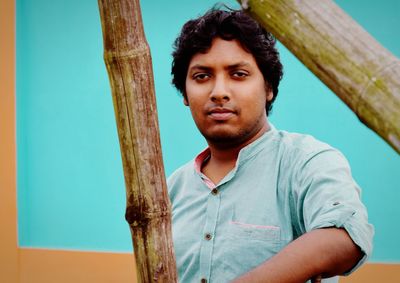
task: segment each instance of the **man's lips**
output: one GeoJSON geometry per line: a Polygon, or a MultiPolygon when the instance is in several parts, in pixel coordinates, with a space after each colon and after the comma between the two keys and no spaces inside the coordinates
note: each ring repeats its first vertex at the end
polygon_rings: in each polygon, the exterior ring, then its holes
{"type": "Polygon", "coordinates": [[[220,121],[224,121],[229,119],[233,116],[235,115],[235,111],[231,110],[233,109],[225,108],[213,108],[208,111],[209,118],[210,117],[215,120],[220,121]]]}

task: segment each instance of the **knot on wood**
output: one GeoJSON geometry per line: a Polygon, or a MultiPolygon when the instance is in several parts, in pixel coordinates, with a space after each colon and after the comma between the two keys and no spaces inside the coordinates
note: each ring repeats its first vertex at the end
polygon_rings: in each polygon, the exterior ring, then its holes
{"type": "Polygon", "coordinates": [[[154,271],[154,276],[153,278],[154,282],[157,282],[160,278],[161,277],[164,275],[164,271],[163,264],[161,261],[157,266],[155,272],[154,271]]]}
{"type": "Polygon", "coordinates": [[[149,211],[142,211],[138,210],[133,207],[127,207],[126,209],[125,218],[129,225],[136,227],[139,226],[143,227],[146,226],[149,221],[169,216],[169,210],[149,211]]]}

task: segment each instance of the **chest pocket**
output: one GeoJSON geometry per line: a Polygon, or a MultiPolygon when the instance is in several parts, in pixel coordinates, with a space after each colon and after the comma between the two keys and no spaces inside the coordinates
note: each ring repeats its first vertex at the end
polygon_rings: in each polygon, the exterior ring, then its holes
{"type": "Polygon", "coordinates": [[[281,228],[275,223],[279,223],[276,216],[278,212],[257,207],[244,206],[243,203],[238,203],[236,206],[232,207],[232,213],[228,220],[224,230],[224,238],[228,240],[233,246],[240,245],[245,252],[262,255],[263,256],[268,256],[264,260],[280,251],[282,247],[281,239],[282,241],[281,228]]]}
{"type": "Polygon", "coordinates": [[[265,241],[271,243],[275,243],[279,244],[280,240],[280,228],[276,226],[267,226],[250,224],[236,221],[230,221],[227,230],[227,237],[234,240],[235,239],[240,240],[244,239],[245,240],[252,240],[265,241]]]}
{"type": "Polygon", "coordinates": [[[218,282],[227,282],[252,269],[259,265],[280,251],[282,246],[280,238],[281,231],[279,227],[271,226],[265,226],[257,225],[234,221],[230,221],[225,228],[219,235],[222,240],[218,241],[219,244],[215,250],[215,259],[220,259],[213,262],[214,267],[222,267],[218,269],[221,277],[218,282]]]}

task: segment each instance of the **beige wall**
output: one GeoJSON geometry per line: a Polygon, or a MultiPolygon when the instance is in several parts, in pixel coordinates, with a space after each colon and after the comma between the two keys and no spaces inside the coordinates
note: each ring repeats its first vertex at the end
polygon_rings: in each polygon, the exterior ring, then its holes
{"type": "Polygon", "coordinates": [[[0,3],[0,225],[1,229],[0,238],[0,282],[17,282],[18,275],[17,268],[18,264],[16,204],[16,172],[15,149],[15,2],[12,0],[1,0],[0,3]]]}
{"type": "MultiPolygon", "coordinates": [[[[136,282],[136,272],[133,255],[129,254],[53,250],[37,249],[19,249],[17,243],[16,177],[15,84],[15,0],[0,0],[0,7],[0,138],[0,225],[1,229],[0,244],[0,282],[15,283],[63,283],[76,282],[95,283],[110,282],[129,283],[136,282]]],[[[349,277],[341,280],[341,282],[363,283],[374,282],[400,282],[400,264],[393,265],[385,264],[368,264],[349,277]]]]}

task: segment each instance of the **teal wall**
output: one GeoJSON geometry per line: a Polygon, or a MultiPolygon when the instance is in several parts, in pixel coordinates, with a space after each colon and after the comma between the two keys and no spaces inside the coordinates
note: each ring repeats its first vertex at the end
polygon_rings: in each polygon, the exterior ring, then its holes
{"type": "MultiPolygon", "coordinates": [[[[129,229],[124,219],[125,193],[121,161],[108,79],[102,57],[102,45],[101,28],[96,1],[60,0],[17,0],[17,120],[19,245],[25,247],[111,251],[132,251],[129,229]]],[[[355,115],[290,53],[280,44],[281,57],[285,68],[285,74],[271,119],[278,128],[311,134],[343,151],[351,164],[354,176],[363,189],[362,197],[369,210],[370,220],[376,227],[375,248],[372,261],[400,262],[400,247],[398,243],[400,211],[400,187],[399,183],[400,157],[385,142],[359,122],[355,115]]],[[[142,7],[145,29],[152,53],[163,151],[166,171],[168,175],[178,166],[189,160],[206,145],[192,121],[188,110],[177,92],[170,84],[171,45],[183,22],[209,9],[215,1],[160,0],[142,1],[142,7]]],[[[374,1],[342,0],[336,2],[394,54],[400,58],[400,3],[396,0],[374,1]]],[[[236,2],[231,0],[225,2],[237,7],[236,2]]]]}

